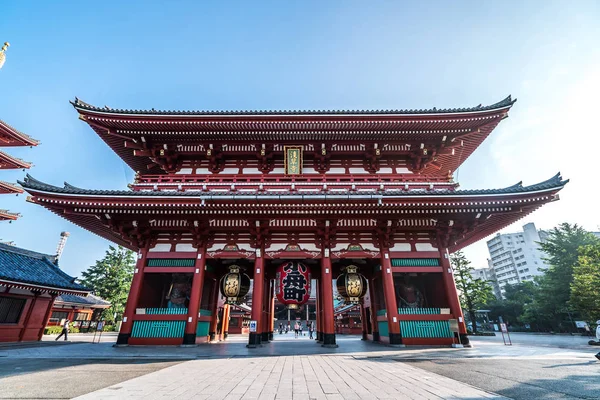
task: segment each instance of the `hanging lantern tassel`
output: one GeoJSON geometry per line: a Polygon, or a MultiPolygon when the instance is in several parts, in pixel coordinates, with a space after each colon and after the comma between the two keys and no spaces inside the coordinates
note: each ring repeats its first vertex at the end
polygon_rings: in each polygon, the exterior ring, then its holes
{"type": "Polygon", "coordinates": [[[229,266],[229,271],[221,280],[219,285],[221,294],[225,297],[227,304],[238,304],[242,302],[245,295],[249,292],[250,284],[250,278],[245,274],[240,272],[240,268],[236,265],[229,266]]]}
{"type": "Polygon", "coordinates": [[[346,303],[353,304],[359,304],[367,291],[368,284],[366,279],[363,275],[358,273],[358,267],[351,265],[345,268],[345,272],[336,278],[336,284],[338,292],[342,297],[346,303]]]}
{"type": "Polygon", "coordinates": [[[5,63],[6,57],[5,53],[8,48],[10,45],[10,43],[6,41],[0,51],[0,70],[5,63]]]}

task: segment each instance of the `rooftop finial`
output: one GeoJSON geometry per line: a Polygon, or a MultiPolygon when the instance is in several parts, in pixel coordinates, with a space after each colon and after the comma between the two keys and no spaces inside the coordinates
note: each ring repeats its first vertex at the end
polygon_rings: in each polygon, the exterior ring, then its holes
{"type": "Polygon", "coordinates": [[[10,45],[10,43],[9,42],[5,42],[0,51],[0,69],[1,69],[5,62],[6,58],[5,53],[8,48],[10,45]]]}

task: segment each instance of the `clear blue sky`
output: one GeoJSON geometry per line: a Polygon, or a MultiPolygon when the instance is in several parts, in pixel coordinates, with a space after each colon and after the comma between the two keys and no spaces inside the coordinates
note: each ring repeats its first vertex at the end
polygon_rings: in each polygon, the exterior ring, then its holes
{"type": "MultiPolygon", "coordinates": [[[[181,1],[161,2],[137,1],[68,2],[24,1],[3,2],[0,23],[0,42],[11,41],[4,68],[0,72],[0,118],[43,142],[37,148],[11,149],[10,153],[36,164],[28,173],[54,185],[66,181],[79,187],[123,189],[133,179],[133,172],[82,122],[67,101],[76,96],[95,105],[119,108],[198,109],[352,109],[454,107],[493,103],[511,94],[519,99],[509,117],[459,170],[458,178],[463,188],[487,188],[507,186],[521,180],[526,184],[545,180],[560,170],[571,182],[561,194],[562,200],[542,209],[507,230],[514,230],[532,220],[540,228],[549,228],[562,221],[575,222],[595,231],[600,223],[597,201],[598,189],[597,152],[600,147],[597,118],[600,87],[600,3],[582,1],[424,2],[295,1],[235,2],[181,1]]],[[[0,207],[24,214],[18,222],[0,224],[0,237],[26,248],[54,254],[61,230],[72,232],[61,263],[65,271],[76,276],[101,256],[110,243],[25,200],[25,196],[1,196],[0,207]]],[[[475,267],[484,266],[487,254],[484,240],[466,249],[475,267]]],[[[1,171],[0,180],[15,181],[26,174],[21,171],[1,171]]]]}

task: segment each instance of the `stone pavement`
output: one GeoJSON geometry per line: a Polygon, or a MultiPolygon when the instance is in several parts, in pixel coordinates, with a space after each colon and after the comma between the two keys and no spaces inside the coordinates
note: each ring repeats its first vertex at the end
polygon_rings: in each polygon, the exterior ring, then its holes
{"type": "Polygon", "coordinates": [[[72,336],[73,343],[42,342],[35,345],[3,346],[0,350],[0,398],[69,398],[81,395],[91,398],[110,397],[116,398],[139,397],[159,398],[167,391],[169,396],[202,398],[206,393],[211,398],[278,398],[371,398],[484,398],[492,392],[520,400],[600,398],[600,381],[595,382],[600,364],[592,356],[598,349],[586,344],[586,338],[576,337],[521,335],[514,334],[512,346],[504,346],[500,337],[472,338],[474,348],[457,349],[447,348],[392,347],[363,341],[357,336],[338,336],[338,349],[323,348],[307,338],[294,339],[292,335],[276,335],[273,342],[256,349],[246,349],[247,337],[231,335],[225,343],[205,344],[194,347],[113,347],[111,341],[93,345],[85,336],[72,336]]]}
{"type": "Polygon", "coordinates": [[[504,399],[504,397],[477,389],[469,385],[388,359],[357,359],[351,356],[330,356],[315,355],[309,356],[251,357],[220,359],[192,360],[81,396],[76,399],[127,399],[131,398],[150,399],[232,399],[318,399],[424,399],[504,399]]]}

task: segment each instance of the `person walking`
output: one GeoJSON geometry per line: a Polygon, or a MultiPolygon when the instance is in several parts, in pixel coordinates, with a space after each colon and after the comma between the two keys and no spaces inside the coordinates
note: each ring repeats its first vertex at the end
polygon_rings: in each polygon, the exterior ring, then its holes
{"type": "Polygon", "coordinates": [[[58,341],[60,337],[62,337],[64,334],[64,340],[67,341],[67,337],[69,328],[69,322],[71,322],[67,319],[66,319],[63,325],[63,328],[61,334],[54,340],[57,341],[58,341]]]}
{"type": "Polygon", "coordinates": [[[312,322],[309,322],[308,324],[309,338],[312,339],[313,339],[313,327],[312,322]]]}
{"type": "Polygon", "coordinates": [[[300,329],[298,322],[296,322],[294,326],[295,338],[298,338],[299,329],[300,329]]]}
{"type": "Polygon", "coordinates": [[[283,325],[280,321],[279,326],[279,334],[281,335],[283,331],[283,325]]]}
{"type": "MultiPolygon", "coordinates": [[[[600,343],[600,320],[596,321],[597,325],[596,330],[596,338],[599,343],[600,343]]],[[[600,352],[595,355],[595,356],[599,361],[600,359],[600,352]]]]}
{"type": "Polygon", "coordinates": [[[285,333],[287,334],[290,330],[291,332],[291,324],[288,322],[285,333]]]}

